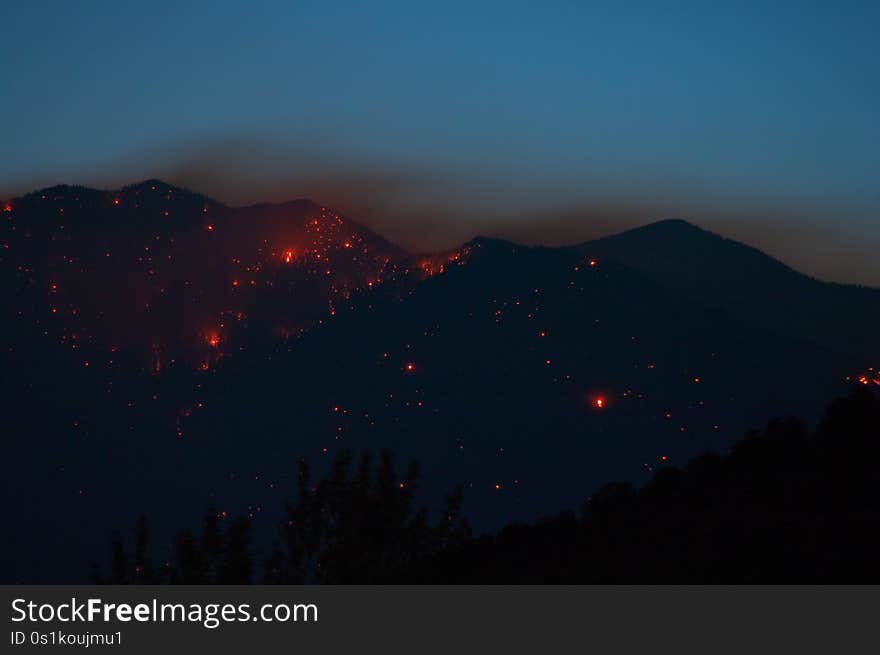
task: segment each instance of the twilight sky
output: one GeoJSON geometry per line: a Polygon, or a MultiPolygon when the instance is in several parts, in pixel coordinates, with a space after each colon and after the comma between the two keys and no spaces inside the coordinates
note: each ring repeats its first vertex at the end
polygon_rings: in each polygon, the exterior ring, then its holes
{"type": "Polygon", "coordinates": [[[760,247],[813,276],[880,286],[880,82],[880,4],[873,2],[587,2],[264,2],[51,2],[36,0],[0,6],[0,149],[0,198],[60,182],[112,187],[153,177],[188,186],[232,204],[306,197],[339,208],[412,249],[448,247],[479,233],[550,244],[574,242],[673,215],[760,247]]]}

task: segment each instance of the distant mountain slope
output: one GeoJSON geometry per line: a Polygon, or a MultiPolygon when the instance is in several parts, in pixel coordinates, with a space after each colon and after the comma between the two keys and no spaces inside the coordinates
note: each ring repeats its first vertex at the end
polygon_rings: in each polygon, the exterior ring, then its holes
{"type": "Polygon", "coordinates": [[[880,358],[880,342],[877,338],[877,327],[880,323],[880,290],[821,282],[797,272],[756,249],[703,230],[682,220],[667,220],[582,244],[576,249],[587,256],[618,261],[649,276],[668,290],[709,306],[720,308],[746,321],[763,326],[789,338],[811,341],[847,359],[851,366],[865,366],[864,356],[871,354],[874,361],[880,358]]]}
{"type": "Polygon", "coordinates": [[[391,272],[408,259],[407,253],[365,228],[307,200],[232,209],[200,195],[153,180],[109,192],[60,185],[10,201],[1,230],[4,298],[52,342],[71,348],[80,362],[96,363],[129,358],[156,374],[174,362],[186,361],[191,367],[210,366],[224,353],[246,346],[254,334],[292,335],[328,314],[339,299],[391,272]]]}
{"type": "Polygon", "coordinates": [[[279,480],[296,456],[306,456],[319,464],[341,449],[392,447],[403,461],[419,459],[425,472],[425,493],[435,500],[455,482],[464,485],[468,513],[479,527],[542,514],[553,507],[574,506],[601,483],[613,478],[637,479],[656,466],[728,444],[749,428],[780,412],[808,415],[826,398],[843,389],[844,368],[823,348],[789,339],[663,289],[643,275],[615,262],[593,264],[571,250],[531,248],[480,238],[466,246],[464,262],[402,294],[385,286],[353,297],[334,317],[269,359],[240,359],[205,382],[206,407],[185,424],[186,436],[235,473],[235,480],[215,487],[219,498],[251,495],[253,505],[265,504],[271,493],[243,480],[279,480]],[[245,419],[236,408],[251,408],[245,419]],[[247,449],[237,442],[246,433],[247,449]]]}

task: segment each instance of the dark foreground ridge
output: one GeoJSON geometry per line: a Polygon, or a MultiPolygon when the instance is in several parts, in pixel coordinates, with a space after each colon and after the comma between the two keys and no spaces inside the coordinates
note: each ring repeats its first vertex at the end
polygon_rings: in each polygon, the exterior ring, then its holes
{"type": "Polygon", "coordinates": [[[150,562],[145,522],[136,530],[133,554],[116,539],[107,583],[164,583],[330,583],[536,584],[545,583],[875,583],[880,580],[880,565],[876,557],[880,526],[880,488],[875,477],[880,452],[880,399],[862,388],[830,404],[817,428],[811,432],[797,419],[774,420],[761,432],[751,432],[724,454],[705,454],[681,468],[662,468],[640,489],[627,482],[608,484],[586,500],[582,515],[569,512],[531,524],[511,525],[492,535],[474,539],[460,514],[461,495],[454,493],[437,525],[431,525],[413,503],[417,469],[399,478],[387,453],[375,468],[368,454],[354,471],[349,455],[340,455],[327,477],[312,487],[305,466],[301,467],[299,496],[279,525],[279,542],[268,558],[261,560],[250,547],[248,518],[230,521],[224,531],[215,512],[208,512],[201,538],[185,532],[178,539],[174,560],[158,568],[150,562]]]}

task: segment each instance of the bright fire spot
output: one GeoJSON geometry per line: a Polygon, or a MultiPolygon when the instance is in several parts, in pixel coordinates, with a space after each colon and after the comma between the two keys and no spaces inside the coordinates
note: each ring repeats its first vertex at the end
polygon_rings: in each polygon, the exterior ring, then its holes
{"type": "Polygon", "coordinates": [[[497,483],[495,485],[495,489],[498,490],[502,489],[501,488],[501,485],[497,483]]]}
{"type": "Polygon", "coordinates": [[[114,198],[113,203],[114,205],[118,205],[120,204],[120,200],[118,198],[114,198]]]}
{"type": "Polygon", "coordinates": [[[209,231],[213,231],[214,230],[214,226],[212,224],[208,224],[207,226],[207,230],[209,231]]]}
{"type": "Polygon", "coordinates": [[[604,409],[606,405],[606,401],[605,398],[600,396],[593,399],[593,405],[598,409],[604,409]]]}
{"type": "Polygon", "coordinates": [[[220,336],[216,333],[211,333],[206,336],[206,341],[211,347],[215,348],[219,346],[220,342],[220,336]]]}
{"type": "Polygon", "coordinates": [[[415,369],[415,365],[412,363],[407,363],[405,366],[405,370],[408,372],[413,372],[415,369]]]}
{"type": "Polygon", "coordinates": [[[595,267],[597,263],[596,260],[591,260],[590,259],[589,264],[591,267],[595,267]]]}
{"type": "Polygon", "coordinates": [[[294,254],[293,250],[286,250],[283,255],[283,259],[285,263],[289,263],[293,262],[294,254]]]}
{"type": "Polygon", "coordinates": [[[12,207],[10,203],[5,203],[4,208],[4,212],[6,212],[8,213],[12,211],[12,207]]]}

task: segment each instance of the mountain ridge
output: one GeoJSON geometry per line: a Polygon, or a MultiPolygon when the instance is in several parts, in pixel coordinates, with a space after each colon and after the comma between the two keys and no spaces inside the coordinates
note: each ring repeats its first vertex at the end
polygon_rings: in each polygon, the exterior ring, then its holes
{"type": "MultiPolygon", "coordinates": [[[[526,247],[573,249],[583,252],[594,249],[599,253],[612,253],[609,246],[615,242],[624,240],[629,241],[647,238],[661,240],[656,245],[660,248],[671,238],[701,239],[701,245],[726,246],[735,245],[743,253],[753,257],[763,257],[766,264],[771,264],[778,269],[823,284],[880,291],[875,287],[854,283],[828,282],[803,272],[785,263],[763,250],[700,226],[690,220],[674,217],[657,219],[639,226],[586,241],[557,246],[529,246],[514,240],[478,234],[455,248],[450,248],[439,251],[416,252],[405,249],[368,225],[346,216],[345,221],[360,229],[365,229],[410,257],[432,256],[478,244],[498,243],[526,247]]],[[[237,206],[229,205],[187,187],[174,185],[157,178],[148,179],[113,189],[102,189],[81,185],[58,184],[13,197],[6,201],[13,210],[17,202],[53,194],[68,194],[75,193],[96,196],[102,194],[111,201],[120,194],[155,190],[206,201],[212,206],[232,212],[264,211],[290,209],[310,209],[314,211],[329,211],[336,215],[342,214],[328,206],[305,197],[278,202],[258,202],[237,206]]]]}
{"type": "Polygon", "coordinates": [[[880,289],[860,285],[826,282],[802,273],[756,248],[703,229],[681,220],[659,222],[580,244],[574,248],[586,256],[616,260],[650,277],[667,289],[692,300],[722,309],[748,321],[793,338],[811,340],[847,357],[858,353],[873,352],[879,357],[874,328],[880,321],[880,289]],[[847,320],[857,316],[862,320],[847,320]]]}

